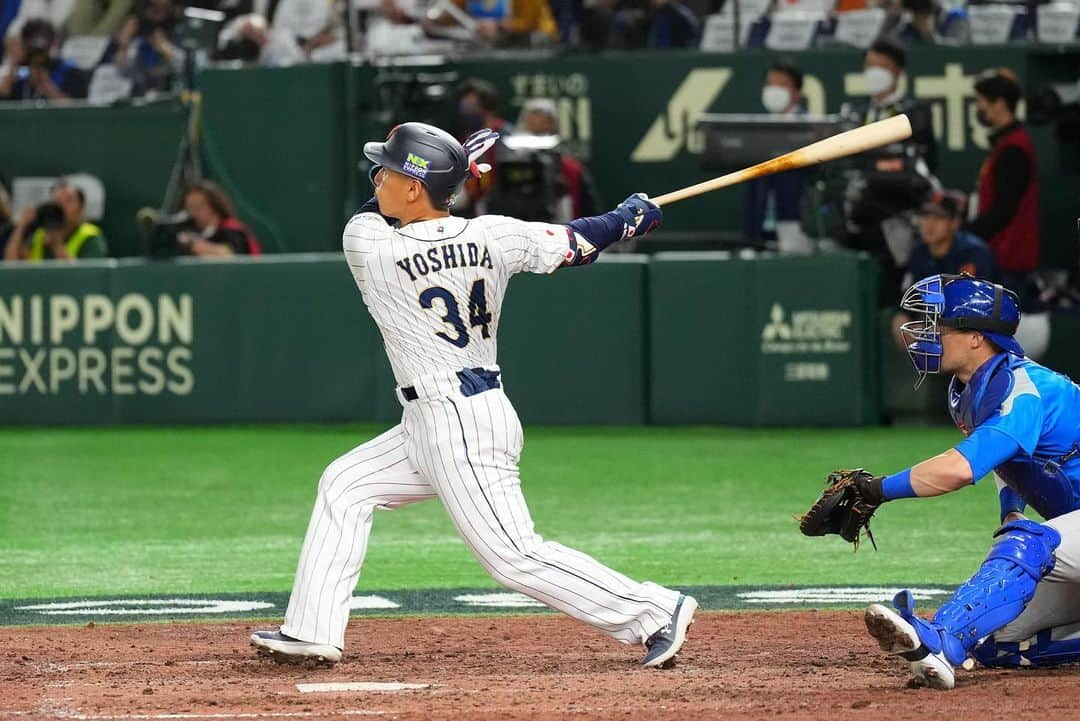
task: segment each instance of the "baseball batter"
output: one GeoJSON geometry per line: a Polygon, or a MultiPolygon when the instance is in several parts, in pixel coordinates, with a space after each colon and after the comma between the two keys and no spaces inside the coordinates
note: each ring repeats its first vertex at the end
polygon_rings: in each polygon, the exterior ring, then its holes
{"type": "Polygon", "coordinates": [[[967,438],[942,454],[887,477],[859,479],[859,496],[873,506],[899,498],[935,496],[967,487],[993,470],[999,491],[1001,525],[995,532],[992,548],[980,568],[929,621],[915,615],[912,593],[903,590],[893,601],[894,608],[874,603],[864,612],[867,629],[884,650],[907,659],[918,682],[945,690],[955,686],[955,666],[971,663],[968,658],[991,667],[1038,666],[1080,661],[1080,388],[1069,379],[1026,358],[1014,336],[1020,317],[1017,295],[1001,286],[967,276],[934,275],[917,282],[906,294],[901,305],[919,318],[904,326],[909,353],[921,380],[929,373],[952,372],[948,403],[953,420],[967,438]],[[1047,521],[1040,523],[1023,516],[1029,506],[1047,521]]]}
{"type": "Polygon", "coordinates": [[[312,658],[334,663],[341,658],[351,599],[363,563],[375,511],[438,497],[473,555],[496,581],[582,621],[624,643],[645,644],[644,667],[669,666],[682,646],[697,607],[696,599],[652,583],[635,581],[570,548],[542,539],[536,532],[520,487],[518,464],[524,436],[516,413],[503,390],[496,354],[502,302],[511,276],[519,272],[550,273],[561,267],[590,264],[604,248],[621,239],[654,230],[662,220],[661,210],[642,195],[632,196],[608,213],[558,226],[493,216],[465,219],[450,216],[448,209],[464,181],[490,169],[476,162],[499,137],[485,128],[462,143],[436,127],[408,122],[393,129],[385,142],[366,143],[364,153],[374,164],[375,194],[345,226],[343,251],[365,302],[382,335],[403,410],[402,423],[331,462],[322,476],[281,630],[254,632],[251,643],[277,660],[312,658]]]}

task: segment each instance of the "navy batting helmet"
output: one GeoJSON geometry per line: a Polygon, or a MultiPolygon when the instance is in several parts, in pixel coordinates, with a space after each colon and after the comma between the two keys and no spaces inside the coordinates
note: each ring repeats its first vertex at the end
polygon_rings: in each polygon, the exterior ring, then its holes
{"type": "Polygon", "coordinates": [[[919,377],[918,386],[927,374],[939,372],[942,353],[940,327],[978,331],[1005,352],[1024,357],[1024,350],[1014,337],[1020,320],[1020,305],[1016,293],[1002,286],[966,275],[935,275],[920,280],[906,292],[900,305],[903,309],[922,316],[902,326],[903,333],[911,342],[907,349],[919,377]]]}
{"type": "Polygon", "coordinates": [[[448,208],[464,182],[472,173],[468,154],[460,142],[448,133],[434,126],[418,122],[409,122],[397,126],[391,130],[385,142],[369,142],[364,145],[363,154],[378,167],[384,167],[418,180],[425,186],[434,206],[438,208],[448,208]]]}

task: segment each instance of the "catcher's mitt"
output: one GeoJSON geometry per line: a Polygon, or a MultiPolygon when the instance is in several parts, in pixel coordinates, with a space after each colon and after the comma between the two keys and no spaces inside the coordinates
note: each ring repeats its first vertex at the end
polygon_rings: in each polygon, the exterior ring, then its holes
{"type": "Polygon", "coordinates": [[[821,495],[806,513],[798,518],[801,532],[808,536],[818,536],[830,534],[837,534],[858,548],[861,530],[865,528],[866,534],[876,551],[876,543],[869,527],[869,521],[882,501],[874,486],[880,487],[880,480],[863,469],[836,470],[827,477],[826,486],[821,495]]]}

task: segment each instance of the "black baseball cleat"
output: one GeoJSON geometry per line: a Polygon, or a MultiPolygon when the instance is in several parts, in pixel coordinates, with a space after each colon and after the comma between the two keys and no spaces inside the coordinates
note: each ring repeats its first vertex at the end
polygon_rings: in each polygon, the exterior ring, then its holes
{"type": "Polygon", "coordinates": [[[334,646],[303,641],[284,634],[279,631],[256,631],[250,636],[251,644],[256,647],[260,654],[269,654],[272,660],[280,662],[293,662],[309,660],[333,664],[341,660],[342,654],[341,650],[334,646]]]}
{"type": "Polygon", "coordinates": [[[647,639],[644,644],[647,651],[641,662],[644,667],[651,668],[664,668],[674,666],[676,655],[685,642],[689,626],[693,623],[695,613],[698,607],[698,603],[692,596],[680,595],[674,612],[668,624],[647,639]]]}

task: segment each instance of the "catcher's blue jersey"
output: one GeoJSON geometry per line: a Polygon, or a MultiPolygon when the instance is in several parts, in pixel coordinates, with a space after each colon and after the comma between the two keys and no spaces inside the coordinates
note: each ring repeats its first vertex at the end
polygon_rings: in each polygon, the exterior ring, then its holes
{"type": "MultiPolygon", "coordinates": [[[[949,388],[949,409],[954,420],[967,438],[955,447],[970,462],[976,482],[992,469],[1019,498],[1048,520],[1080,508],[1080,388],[1068,378],[1028,359],[1002,352],[981,366],[966,385],[954,377],[949,388]]],[[[1003,510],[1022,510],[1023,504],[1007,509],[1008,493],[1002,493],[1003,510]]]]}

